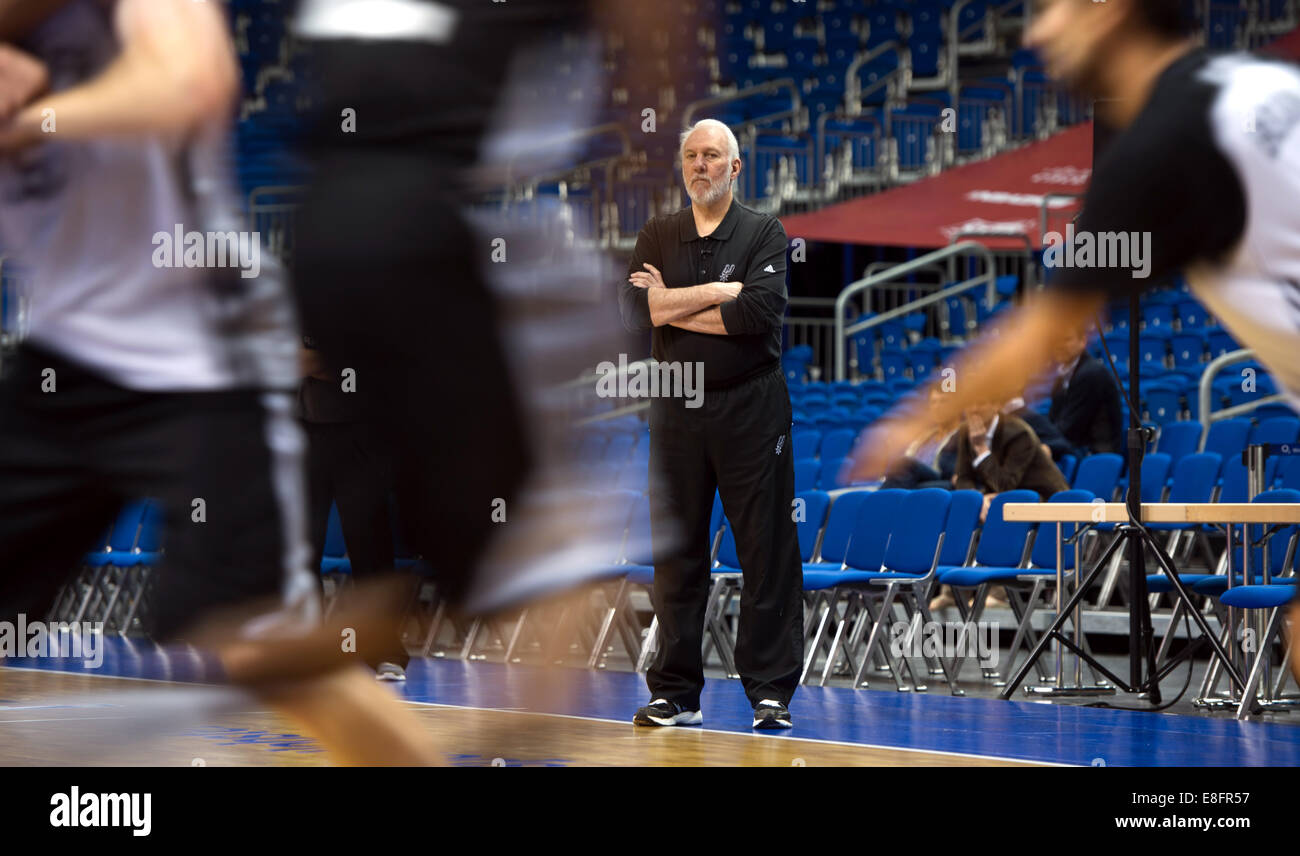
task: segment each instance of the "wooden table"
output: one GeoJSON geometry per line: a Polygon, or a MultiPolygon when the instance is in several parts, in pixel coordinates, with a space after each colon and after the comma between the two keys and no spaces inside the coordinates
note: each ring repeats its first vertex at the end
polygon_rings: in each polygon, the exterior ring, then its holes
{"type": "MultiPolygon", "coordinates": [[[[1228,586],[1234,585],[1232,526],[1236,524],[1300,524],[1300,503],[1144,503],[1141,507],[1142,523],[1212,524],[1224,525],[1228,533],[1228,586]]],[[[1056,523],[1059,545],[1062,523],[1126,523],[1129,519],[1127,505],[1118,502],[1067,503],[1008,503],[1002,507],[1006,521],[1056,523]]],[[[1246,650],[1243,664],[1249,677],[1244,687],[1237,717],[1243,719],[1253,698],[1260,678],[1258,666],[1267,663],[1267,657],[1256,656],[1256,664],[1251,662],[1250,652],[1246,650]]],[[[1249,566],[1249,550],[1245,550],[1245,579],[1248,584],[1255,581],[1249,566]]],[[[1262,644],[1263,618],[1261,614],[1257,619],[1257,636],[1262,644]]],[[[1235,610],[1229,609],[1230,625],[1235,636],[1235,610]]],[[[1058,545],[1058,580],[1061,576],[1060,551],[1058,545]]],[[[1077,634],[1079,613],[1076,606],[1075,625],[1077,634]]]]}

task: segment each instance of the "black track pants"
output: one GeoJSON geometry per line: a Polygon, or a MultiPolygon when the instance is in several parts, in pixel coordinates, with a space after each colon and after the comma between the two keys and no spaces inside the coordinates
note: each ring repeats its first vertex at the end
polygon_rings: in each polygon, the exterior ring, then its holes
{"type": "Polygon", "coordinates": [[[697,710],[704,681],[702,655],[703,625],[711,579],[709,522],[715,488],[719,491],[727,517],[734,529],[738,555],[744,575],[735,660],[751,704],[770,698],[788,704],[797,686],[803,655],[802,567],[793,515],[794,473],[790,433],[791,411],[785,379],[779,370],[729,388],[705,393],[703,406],[691,410],[683,399],[656,399],[651,403],[650,446],[652,528],[658,533],[679,527],[682,542],[672,549],[664,549],[657,535],[652,601],[659,624],[659,651],[646,677],[652,698],[666,698],[688,709],[697,710]]]}

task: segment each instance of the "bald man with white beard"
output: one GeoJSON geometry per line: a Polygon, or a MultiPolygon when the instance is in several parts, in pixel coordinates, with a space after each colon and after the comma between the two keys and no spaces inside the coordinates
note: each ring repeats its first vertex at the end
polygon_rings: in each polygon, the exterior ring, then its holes
{"type": "Polygon", "coordinates": [[[659,625],[659,649],[646,677],[652,701],[637,712],[634,723],[650,726],[701,724],[700,697],[703,686],[702,636],[710,582],[710,516],[716,488],[733,531],[744,579],[734,660],[754,712],[754,728],[790,728],[789,704],[797,684],[803,655],[802,567],[792,510],[794,490],[790,400],[780,363],[782,321],[786,306],[786,234],[777,218],[754,211],[734,199],[733,188],[743,166],[734,134],[720,121],[702,120],[683,135],[681,149],[683,180],[692,205],[671,215],[653,218],[641,231],[619,300],[625,325],[631,332],[652,331],[652,355],[662,363],[697,366],[703,373],[703,402],[662,396],[651,399],[650,426],[651,507],[655,570],[652,600],[659,625]],[[668,548],[662,535],[672,528],[681,532],[681,543],[668,548]]]}

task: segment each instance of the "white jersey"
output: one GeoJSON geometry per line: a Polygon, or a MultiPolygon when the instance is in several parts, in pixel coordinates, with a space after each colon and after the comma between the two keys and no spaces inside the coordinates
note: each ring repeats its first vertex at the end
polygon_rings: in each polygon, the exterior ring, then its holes
{"type": "MultiPolygon", "coordinates": [[[[1155,279],[1183,269],[1195,294],[1243,347],[1252,348],[1294,407],[1300,408],[1300,70],[1290,64],[1246,54],[1217,55],[1197,49],[1173,63],[1157,80],[1149,101],[1134,122],[1099,155],[1076,233],[1113,231],[1150,234],[1150,273],[1155,279]]],[[[1120,295],[1150,285],[1151,279],[1134,278],[1132,269],[1118,266],[1104,269],[1062,269],[1052,281],[1068,287],[1120,295]]]]}
{"type": "MultiPolygon", "coordinates": [[[[13,158],[0,159],[0,253],[18,263],[27,309],[27,338],[34,344],[80,364],[123,386],[146,391],[197,391],[242,386],[290,389],[296,382],[296,339],[292,305],[278,266],[248,235],[233,195],[225,122],[218,122],[184,147],[157,140],[59,141],[54,115],[48,141],[13,158]]],[[[103,70],[119,50],[110,13],[93,0],[72,0],[19,45],[48,64],[53,91],[80,85],[103,70]]]]}
{"type": "Polygon", "coordinates": [[[1226,56],[1209,63],[1200,76],[1219,87],[1209,115],[1216,144],[1236,171],[1245,199],[1245,224],[1240,240],[1221,264],[1196,263],[1187,268],[1188,279],[1195,293],[1240,343],[1255,350],[1258,359],[1287,393],[1293,406],[1300,406],[1300,71],[1290,66],[1226,56]]]}

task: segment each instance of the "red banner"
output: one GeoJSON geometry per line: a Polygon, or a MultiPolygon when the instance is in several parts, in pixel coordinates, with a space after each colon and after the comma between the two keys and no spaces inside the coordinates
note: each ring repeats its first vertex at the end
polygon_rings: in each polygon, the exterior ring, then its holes
{"type": "MultiPolygon", "coordinates": [[[[1045,193],[1083,194],[1091,173],[1093,130],[1091,122],[1068,129],[1049,138],[980,162],[964,165],[902,187],[810,212],[781,218],[789,237],[810,241],[931,248],[947,246],[962,231],[989,234],[1023,233],[1030,237],[1035,248],[1041,248],[1040,209],[1045,193]]],[[[1061,231],[1078,209],[1078,200],[1052,200],[1049,204],[1048,230],[1061,231]]],[[[1024,247],[1023,241],[993,238],[980,241],[998,250],[1024,247]]]]}

